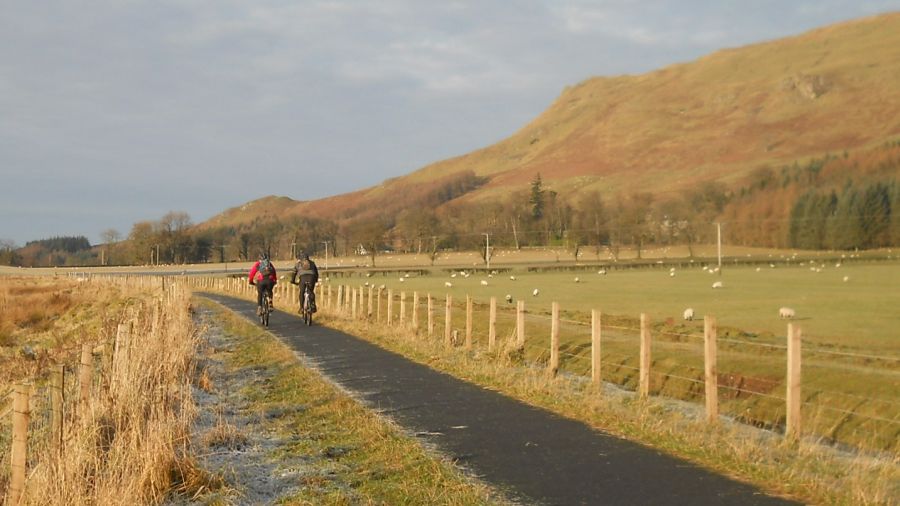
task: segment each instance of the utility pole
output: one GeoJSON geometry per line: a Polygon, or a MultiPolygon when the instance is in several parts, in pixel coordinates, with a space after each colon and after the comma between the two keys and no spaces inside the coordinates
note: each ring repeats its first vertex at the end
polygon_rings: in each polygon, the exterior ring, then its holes
{"type": "Polygon", "coordinates": [[[296,259],[296,239],[295,236],[292,240],[291,245],[291,259],[294,260],[296,259]]]}
{"type": "Polygon", "coordinates": [[[487,269],[490,269],[490,256],[491,256],[490,252],[489,233],[483,233],[483,234],[486,238],[485,256],[486,264],[487,269]]]}
{"type": "Polygon", "coordinates": [[[156,263],[157,267],[159,265],[159,261],[160,251],[159,252],[160,245],[158,244],[156,244],[156,263]]]}
{"type": "Polygon", "coordinates": [[[327,272],[328,268],[328,243],[329,242],[325,241],[323,243],[325,246],[325,269],[327,272]]]}
{"type": "Polygon", "coordinates": [[[720,277],[722,273],[721,271],[722,263],[722,253],[721,230],[721,222],[716,222],[717,230],[717,245],[718,267],[718,273],[720,277]]]}

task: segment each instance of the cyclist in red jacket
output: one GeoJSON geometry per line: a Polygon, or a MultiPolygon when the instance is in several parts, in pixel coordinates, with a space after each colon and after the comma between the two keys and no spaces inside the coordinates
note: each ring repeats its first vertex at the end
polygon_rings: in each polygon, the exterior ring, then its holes
{"type": "Polygon", "coordinates": [[[274,286],[277,282],[277,274],[274,266],[266,253],[261,253],[258,261],[252,267],[249,273],[249,283],[256,286],[258,291],[258,301],[257,316],[262,313],[263,296],[267,295],[271,300],[274,286]]]}

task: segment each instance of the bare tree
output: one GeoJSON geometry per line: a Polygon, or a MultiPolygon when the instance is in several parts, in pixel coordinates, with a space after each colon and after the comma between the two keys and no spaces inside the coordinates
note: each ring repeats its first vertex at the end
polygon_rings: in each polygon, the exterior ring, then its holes
{"type": "Polygon", "coordinates": [[[106,256],[105,260],[106,264],[110,264],[112,261],[112,250],[116,243],[121,240],[121,234],[116,229],[110,228],[101,232],[101,238],[105,245],[105,250],[106,256]]]}

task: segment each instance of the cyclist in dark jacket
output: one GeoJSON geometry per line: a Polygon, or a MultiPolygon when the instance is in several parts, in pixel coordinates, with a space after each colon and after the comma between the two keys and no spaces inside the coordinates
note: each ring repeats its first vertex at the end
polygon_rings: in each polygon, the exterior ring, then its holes
{"type": "Polygon", "coordinates": [[[306,286],[309,286],[311,295],[310,303],[313,312],[317,311],[315,300],[315,286],[318,281],[318,270],[316,265],[309,257],[308,253],[301,253],[297,262],[292,270],[291,279],[291,283],[299,285],[301,297],[301,306],[300,311],[302,311],[302,295],[306,286]]]}

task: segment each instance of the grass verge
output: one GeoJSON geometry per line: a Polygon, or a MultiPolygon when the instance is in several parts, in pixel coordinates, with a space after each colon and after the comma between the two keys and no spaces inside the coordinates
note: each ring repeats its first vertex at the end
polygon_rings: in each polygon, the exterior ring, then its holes
{"type": "Polygon", "coordinates": [[[203,307],[216,309],[227,334],[238,336],[234,348],[224,360],[229,375],[261,375],[262,380],[249,383],[241,389],[242,411],[257,414],[253,418],[261,421],[263,431],[283,435],[285,443],[270,449],[268,458],[276,462],[291,462],[301,458],[305,464],[291,493],[278,500],[285,504],[432,504],[457,505],[508,504],[501,493],[481,483],[404,433],[401,429],[364,407],[312,369],[303,365],[289,348],[258,327],[204,300],[203,307]]]}

